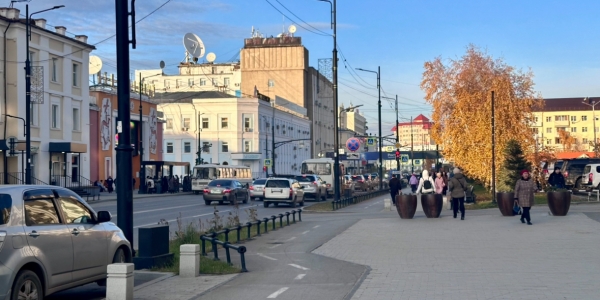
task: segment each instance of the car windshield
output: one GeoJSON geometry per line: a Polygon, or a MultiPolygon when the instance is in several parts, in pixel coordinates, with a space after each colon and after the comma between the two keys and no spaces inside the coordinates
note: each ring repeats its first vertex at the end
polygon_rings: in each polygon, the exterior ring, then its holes
{"type": "Polygon", "coordinates": [[[213,187],[228,187],[232,185],[232,181],[230,180],[212,180],[208,185],[208,186],[213,187]]]}
{"type": "Polygon", "coordinates": [[[12,204],[12,200],[10,195],[6,194],[0,194],[0,225],[3,225],[8,223],[10,216],[12,204]]]}
{"type": "Polygon", "coordinates": [[[266,184],[266,187],[269,188],[289,188],[290,186],[290,182],[287,180],[268,180],[266,184]]]}
{"type": "Polygon", "coordinates": [[[253,183],[253,185],[264,185],[266,183],[266,179],[258,179],[259,180],[255,180],[253,183]]]}
{"type": "Polygon", "coordinates": [[[296,176],[296,180],[300,182],[311,182],[316,181],[316,178],[313,176],[296,176]]]}

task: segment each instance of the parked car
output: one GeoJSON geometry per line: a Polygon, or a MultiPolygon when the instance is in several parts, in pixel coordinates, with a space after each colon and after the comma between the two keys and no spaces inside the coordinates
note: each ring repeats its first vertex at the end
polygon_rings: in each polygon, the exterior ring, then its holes
{"type": "Polygon", "coordinates": [[[600,159],[576,159],[568,160],[564,161],[562,167],[561,171],[565,179],[565,183],[567,187],[571,187],[575,189],[582,189],[582,182],[584,173],[584,169],[586,165],[591,164],[600,163],[600,159]]]}
{"type": "Polygon", "coordinates": [[[370,190],[370,185],[363,175],[350,175],[351,179],[355,184],[355,190],[357,190],[365,192],[369,190],[370,190]]]}
{"type": "Polygon", "coordinates": [[[546,180],[548,179],[550,175],[554,170],[556,168],[562,168],[562,166],[565,160],[558,160],[552,163],[544,162],[543,165],[542,170],[543,168],[543,173],[545,176],[546,180]]]}
{"type": "Polygon", "coordinates": [[[239,181],[230,179],[218,179],[210,182],[207,187],[203,192],[203,197],[206,205],[210,205],[214,201],[218,201],[219,205],[223,205],[223,202],[227,202],[232,205],[234,205],[240,202],[248,203],[250,199],[250,194],[247,188],[240,183],[239,181]]]}
{"type": "Polygon", "coordinates": [[[344,185],[348,187],[351,191],[354,191],[355,189],[356,184],[355,183],[352,179],[352,175],[344,175],[344,185]]]}
{"type": "Polygon", "coordinates": [[[250,195],[252,199],[257,199],[262,200],[263,198],[263,191],[267,178],[260,178],[253,181],[249,188],[250,195]]]}
{"type": "Polygon", "coordinates": [[[327,201],[327,185],[319,176],[310,174],[306,174],[304,175],[300,175],[296,176],[296,179],[300,184],[303,187],[304,199],[308,198],[312,198],[316,201],[327,201]]]}
{"type": "Polygon", "coordinates": [[[38,185],[10,185],[0,187],[0,299],[41,299],[56,292],[96,281],[100,285],[106,285],[107,265],[114,263],[123,263],[132,261],[131,246],[120,228],[111,222],[111,214],[107,211],[101,211],[97,213],[72,191],[61,187],[38,185]]]}
{"type": "Polygon", "coordinates": [[[263,204],[266,209],[272,202],[276,207],[281,203],[289,204],[293,208],[298,204],[303,207],[304,203],[304,197],[303,188],[297,180],[285,178],[269,178],[266,182],[263,191],[263,204]]]}
{"type": "Polygon", "coordinates": [[[589,189],[599,189],[600,187],[600,164],[589,164],[584,167],[584,168],[582,180],[582,184],[583,186],[588,188],[589,189]]]}

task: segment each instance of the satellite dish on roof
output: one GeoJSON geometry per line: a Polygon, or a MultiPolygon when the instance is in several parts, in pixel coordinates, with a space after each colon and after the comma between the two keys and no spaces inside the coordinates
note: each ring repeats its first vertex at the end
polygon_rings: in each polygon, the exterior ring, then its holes
{"type": "Polygon", "coordinates": [[[293,33],[292,34],[296,32],[297,30],[296,26],[294,25],[290,25],[288,29],[289,33],[293,33]]]}
{"type": "Polygon", "coordinates": [[[195,58],[199,58],[203,57],[205,52],[205,48],[203,43],[201,39],[196,35],[192,33],[186,33],[183,38],[183,43],[185,48],[189,55],[195,58]]]}
{"type": "Polygon", "coordinates": [[[216,54],[211,52],[207,54],[206,59],[208,62],[213,63],[216,59],[216,54]]]}
{"type": "Polygon", "coordinates": [[[89,59],[89,74],[91,75],[96,74],[102,69],[103,63],[102,65],[102,60],[97,56],[90,56],[89,59]]]}
{"type": "Polygon", "coordinates": [[[161,60],[159,64],[160,68],[163,69],[165,68],[165,62],[161,60]]]}

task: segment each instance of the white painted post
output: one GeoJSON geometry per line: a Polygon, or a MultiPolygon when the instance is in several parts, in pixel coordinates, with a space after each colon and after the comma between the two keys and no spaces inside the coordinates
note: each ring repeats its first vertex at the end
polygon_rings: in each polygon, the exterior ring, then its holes
{"type": "Polygon", "coordinates": [[[183,278],[191,278],[199,276],[200,260],[200,245],[196,244],[185,244],[180,246],[180,265],[179,276],[183,278]]]}
{"type": "Polygon", "coordinates": [[[107,277],[106,300],[133,300],[134,279],[133,275],[134,269],[134,264],[130,263],[117,263],[108,265],[107,270],[107,277]]]}
{"type": "Polygon", "coordinates": [[[389,211],[391,211],[391,199],[387,198],[385,198],[384,201],[384,210],[389,211]]]}

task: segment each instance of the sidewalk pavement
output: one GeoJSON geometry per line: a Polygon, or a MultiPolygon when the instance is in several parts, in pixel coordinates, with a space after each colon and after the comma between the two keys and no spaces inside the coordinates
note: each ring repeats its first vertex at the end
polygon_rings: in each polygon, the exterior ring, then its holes
{"type": "MultiPolygon", "coordinates": [[[[157,194],[140,194],[139,195],[138,190],[133,190],[133,199],[153,198],[157,197],[176,196],[180,196],[193,195],[193,192],[182,192],[170,194],[169,193],[157,194]]],[[[118,192],[114,191],[112,193],[104,192],[100,193],[100,199],[96,198],[96,200],[92,200],[90,196],[89,202],[92,203],[102,202],[109,201],[116,201],[117,197],[117,193],[118,192]]]]}
{"type": "Polygon", "coordinates": [[[134,299],[145,300],[163,300],[167,299],[172,300],[186,300],[197,299],[203,294],[231,280],[240,274],[233,274],[229,275],[204,275],[194,278],[181,278],[178,276],[167,277],[160,281],[155,281],[135,288],[134,293],[134,299]]]}
{"type": "Polygon", "coordinates": [[[566,217],[554,217],[549,214],[547,206],[532,207],[532,227],[521,223],[518,217],[502,217],[498,211],[488,211],[484,214],[466,212],[466,220],[454,219],[449,211],[444,210],[440,219],[426,219],[421,211],[411,220],[401,220],[395,211],[382,211],[380,219],[364,219],[312,252],[325,256],[368,266],[371,270],[354,294],[352,299],[582,299],[597,299],[600,279],[600,264],[596,251],[600,246],[600,223],[591,219],[590,213],[570,212],[566,217]]]}

